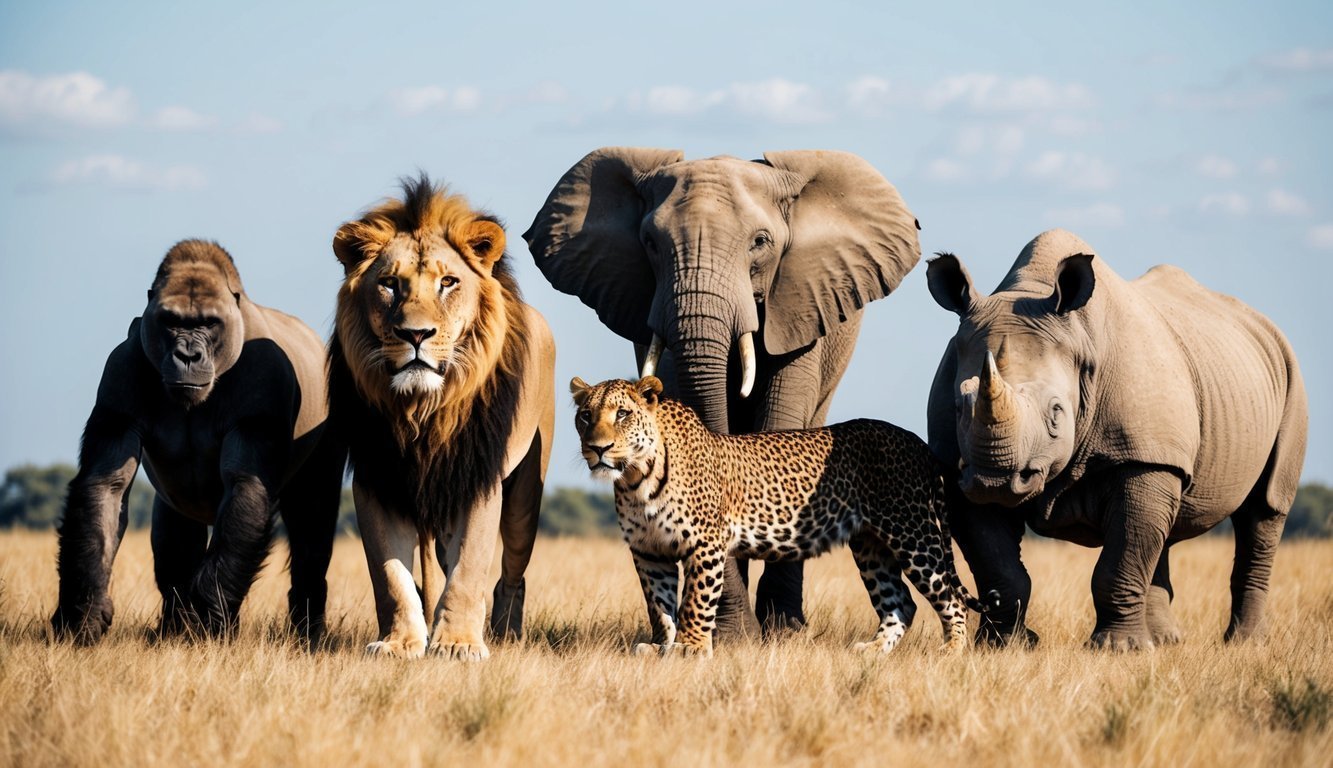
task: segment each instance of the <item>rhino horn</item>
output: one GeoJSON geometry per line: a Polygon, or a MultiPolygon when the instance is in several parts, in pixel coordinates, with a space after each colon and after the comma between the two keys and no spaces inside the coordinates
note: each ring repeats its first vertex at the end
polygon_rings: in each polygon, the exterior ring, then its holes
{"type": "Polygon", "coordinates": [[[974,419],[976,423],[986,426],[992,426],[1004,423],[1014,418],[1018,411],[1013,390],[1002,378],[994,355],[988,351],[985,363],[979,377],[974,419]]]}

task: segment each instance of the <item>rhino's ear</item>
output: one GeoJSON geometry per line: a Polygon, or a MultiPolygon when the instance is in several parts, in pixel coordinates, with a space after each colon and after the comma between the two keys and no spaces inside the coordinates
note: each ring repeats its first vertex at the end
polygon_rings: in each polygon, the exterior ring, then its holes
{"type": "Polygon", "coordinates": [[[1092,263],[1094,258],[1093,254],[1074,254],[1063,259],[1057,267],[1055,275],[1055,287],[1051,299],[1056,314],[1066,314],[1082,307],[1089,301],[1093,293],[1096,282],[1092,263]]]}
{"type": "Polygon", "coordinates": [[[969,312],[979,299],[968,272],[958,257],[951,253],[941,252],[936,254],[936,258],[928,262],[927,273],[928,288],[939,306],[962,316],[969,312]]]}

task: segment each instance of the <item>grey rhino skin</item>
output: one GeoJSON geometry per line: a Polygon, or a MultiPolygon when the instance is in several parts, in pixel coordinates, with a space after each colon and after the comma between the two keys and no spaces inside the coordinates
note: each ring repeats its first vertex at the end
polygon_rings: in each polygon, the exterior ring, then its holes
{"type": "Polygon", "coordinates": [[[1091,580],[1097,621],[1089,645],[1124,650],[1180,642],[1180,629],[1170,610],[1169,548],[1173,543],[1199,535],[1231,516],[1235,531],[1235,562],[1231,580],[1232,609],[1226,640],[1260,636],[1273,557],[1300,478],[1307,437],[1307,401],[1297,362],[1285,337],[1270,321],[1234,298],[1206,290],[1180,269],[1160,265],[1130,283],[1117,276],[1081,238],[1055,229],[1030,241],[992,296],[981,298],[958,258],[944,253],[928,265],[928,285],[938,304],[960,315],[960,327],[944,353],[930,393],[929,445],[955,475],[949,487],[957,490],[952,526],[982,594],[991,593],[996,605],[978,632],[978,642],[1036,642],[1037,636],[1024,625],[1032,585],[1019,553],[1025,523],[1038,533],[1102,549],[1091,580]]]}

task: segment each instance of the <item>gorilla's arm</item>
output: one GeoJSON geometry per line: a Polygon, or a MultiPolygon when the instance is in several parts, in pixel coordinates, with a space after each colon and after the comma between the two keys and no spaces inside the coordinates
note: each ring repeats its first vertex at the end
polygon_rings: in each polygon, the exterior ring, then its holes
{"type": "Polygon", "coordinates": [[[85,427],[80,454],[79,471],[69,485],[64,517],[58,532],[59,598],[51,624],[60,637],[72,636],[80,644],[96,643],[104,634],[112,622],[113,606],[108,590],[113,561],[128,521],[126,501],[138,467],[141,445],[132,413],[134,399],[125,390],[130,375],[116,358],[124,351],[122,346],[109,358],[98,393],[97,401],[85,427]]]}
{"type": "Polygon", "coordinates": [[[190,602],[205,630],[215,635],[235,630],[240,606],[268,552],[274,524],[278,491],[288,456],[289,421],[279,417],[274,419],[258,418],[231,431],[223,440],[220,464],[225,493],[218,509],[208,550],[191,586],[190,602]]]}

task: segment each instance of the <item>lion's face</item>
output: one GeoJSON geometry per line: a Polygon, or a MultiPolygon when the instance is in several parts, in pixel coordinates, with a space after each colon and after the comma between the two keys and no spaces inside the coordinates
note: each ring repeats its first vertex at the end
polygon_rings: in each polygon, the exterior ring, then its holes
{"type": "Polygon", "coordinates": [[[228,284],[226,276],[207,263],[185,263],[176,265],[160,279],[149,293],[149,300],[140,324],[140,341],[145,354],[158,370],[167,393],[172,400],[187,408],[200,405],[209,397],[216,382],[240,357],[245,336],[245,329],[239,305],[241,295],[228,284]]]}
{"type": "Polygon", "coordinates": [[[400,399],[436,401],[446,391],[458,394],[471,390],[490,369],[499,350],[498,340],[489,336],[497,325],[494,319],[505,312],[501,292],[491,270],[504,251],[504,230],[492,219],[480,217],[450,198],[439,198],[443,214],[432,214],[410,230],[399,229],[390,216],[370,217],[343,226],[335,240],[335,248],[348,273],[339,301],[337,326],[341,341],[354,361],[362,389],[373,397],[392,394],[400,399]]]}
{"type": "Polygon", "coordinates": [[[393,392],[402,395],[427,394],[440,389],[457,362],[455,352],[471,322],[478,314],[482,276],[439,234],[420,239],[401,233],[389,243],[361,282],[358,299],[363,303],[370,328],[380,345],[379,353],[393,392]]]}
{"type": "Polygon", "coordinates": [[[657,452],[659,439],[656,411],[662,385],[660,381],[650,375],[636,384],[622,380],[612,380],[590,386],[577,377],[571,381],[570,389],[578,409],[575,416],[576,428],[579,434],[582,454],[593,476],[600,479],[615,481],[628,471],[644,473],[657,452]]]}

